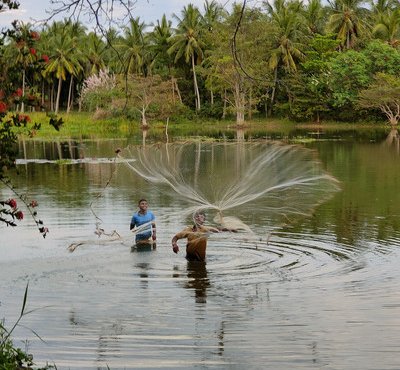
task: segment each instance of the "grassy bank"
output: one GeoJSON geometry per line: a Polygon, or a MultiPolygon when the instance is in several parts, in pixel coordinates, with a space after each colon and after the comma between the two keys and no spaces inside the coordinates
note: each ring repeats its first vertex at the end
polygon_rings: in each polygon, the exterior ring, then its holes
{"type": "MultiPolygon", "coordinates": [[[[42,123],[41,129],[37,132],[35,137],[43,140],[66,138],[117,138],[135,135],[141,132],[140,122],[127,119],[123,117],[99,119],[94,119],[92,113],[82,112],[61,113],[57,116],[64,120],[64,124],[58,132],[54,130],[54,128],[47,124],[48,118],[44,112],[33,112],[29,114],[33,122],[42,123]]],[[[175,135],[202,135],[206,136],[209,134],[213,135],[219,131],[236,130],[237,128],[234,120],[209,120],[199,117],[193,120],[181,119],[178,122],[170,120],[167,126],[167,122],[154,121],[149,124],[149,128],[152,133],[169,133],[175,135]]],[[[295,124],[287,120],[272,119],[264,120],[247,121],[245,129],[277,130],[281,130],[284,127],[289,130],[294,128],[295,124]]]]}
{"type": "Polygon", "coordinates": [[[54,128],[47,124],[48,120],[46,113],[40,112],[34,112],[29,114],[31,118],[32,122],[42,123],[41,129],[37,131],[35,138],[46,139],[73,138],[86,138],[109,137],[119,137],[129,135],[130,132],[140,129],[138,123],[128,121],[127,119],[119,118],[93,120],[92,114],[84,112],[73,112],[68,114],[62,113],[57,116],[62,118],[64,123],[58,132],[54,128]]]}
{"type": "MultiPolygon", "coordinates": [[[[94,119],[92,113],[82,112],[60,113],[59,117],[63,118],[64,123],[59,132],[47,124],[48,120],[45,113],[34,112],[30,114],[32,122],[42,123],[41,129],[37,131],[35,138],[43,140],[61,140],[67,138],[80,139],[123,138],[136,136],[141,138],[142,132],[139,122],[120,117],[116,118],[94,119]]],[[[315,132],[353,131],[368,130],[387,127],[384,123],[355,124],[351,123],[325,122],[319,125],[311,123],[297,123],[284,119],[273,119],[257,118],[247,122],[245,128],[246,134],[255,137],[268,137],[272,135],[276,138],[289,136],[300,131],[315,132]]],[[[157,140],[164,140],[167,134],[171,137],[190,137],[194,136],[235,138],[237,134],[237,128],[234,120],[206,120],[199,117],[194,120],[182,119],[178,122],[169,121],[168,126],[166,122],[151,122],[149,126],[149,136],[157,140]]]]}

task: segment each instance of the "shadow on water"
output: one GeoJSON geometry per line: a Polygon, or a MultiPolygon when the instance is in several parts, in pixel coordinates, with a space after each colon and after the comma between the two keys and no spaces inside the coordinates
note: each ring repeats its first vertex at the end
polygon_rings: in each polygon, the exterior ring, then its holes
{"type": "Polygon", "coordinates": [[[131,252],[134,253],[149,252],[153,251],[157,249],[157,246],[155,242],[143,242],[135,244],[131,247],[131,252]]]}

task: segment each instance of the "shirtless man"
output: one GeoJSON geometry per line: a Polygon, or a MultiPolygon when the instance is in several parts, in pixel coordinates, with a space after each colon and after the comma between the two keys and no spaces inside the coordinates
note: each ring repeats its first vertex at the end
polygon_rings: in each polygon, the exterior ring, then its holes
{"type": "Polygon", "coordinates": [[[200,211],[195,213],[194,218],[194,225],[187,227],[180,232],[175,235],[172,239],[172,246],[174,253],[178,253],[179,249],[177,242],[180,238],[181,239],[187,238],[186,253],[186,258],[190,261],[204,261],[206,256],[207,241],[208,235],[211,232],[216,233],[221,231],[215,227],[204,226],[205,218],[204,212],[200,211]]]}

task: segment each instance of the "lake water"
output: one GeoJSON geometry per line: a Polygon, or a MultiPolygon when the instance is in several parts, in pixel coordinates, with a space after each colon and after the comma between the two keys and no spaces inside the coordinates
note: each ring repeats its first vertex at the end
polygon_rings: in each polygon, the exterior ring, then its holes
{"type": "MultiPolygon", "coordinates": [[[[193,175],[187,185],[207,194],[210,189],[224,188],[240,169],[241,160],[248,157],[254,145],[269,153],[271,138],[287,141],[294,137],[303,137],[305,142],[290,147],[288,156],[275,160],[273,176],[262,174],[269,187],[272,178],[282,181],[303,166],[306,160],[299,155],[305,149],[310,159],[339,181],[341,190],[321,194],[313,187],[275,198],[274,206],[267,212],[270,200],[262,197],[233,209],[233,213],[254,230],[253,235],[225,232],[209,238],[206,263],[188,263],[184,257],[184,241],[180,240],[181,252],[175,256],[170,247],[172,236],[190,222],[183,214],[188,202],[163,184],[146,181],[124,164],[114,162],[115,149],[130,146],[135,154],[135,140],[73,141],[58,143],[26,142],[20,144],[19,176],[12,177],[18,191],[39,202],[38,213],[50,231],[46,239],[42,238],[29,216],[15,229],[0,227],[0,315],[9,329],[19,316],[27,281],[29,285],[27,310],[32,310],[13,334],[15,344],[33,353],[36,364],[54,363],[60,369],[400,369],[400,155],[398,138],[386,131],[316,132],[306,130],[286,135],[275,133],[246,135],[226,134],[219,136],[222,141],[231,135],[233,140],[226,152],[215,150],[222,143],[190,145],[174,168],[189,176],[199,168],[199,176],[193,175]],[[134,249],[129,223],[138,199],[146,196],[157,218],[158,238],[156,248],[134,249]],[[285,198],[308,215],[281,215],[277,209],[280,203],[286,209],[285,198]],[[114,229],[122,237],[111,241],[106,235],[96,236],[96,224],[110,235],[114,229]],[[71,253],[67,248],[73,243],[82,243],[71,253]]],[[[0,191],[0,198],[5,199],[13,195],[4,186],[0,191]]],[[[173,163],[161,156],[156,163],[173,163]]],[[[244,192],[244,196],[255,189],[255,185],[244,192]]]]}

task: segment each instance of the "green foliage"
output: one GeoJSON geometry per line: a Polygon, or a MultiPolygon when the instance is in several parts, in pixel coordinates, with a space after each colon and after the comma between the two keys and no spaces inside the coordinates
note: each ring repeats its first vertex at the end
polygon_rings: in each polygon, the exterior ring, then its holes
{"type": "Polygon", "coordinates": [[[203,103],[203,104],[199,113],[199,115],[203,117],[207,117],[216,119],[220,119],[222,117],[223,111],[223,105],[221,100],[218,100],[218,101],[213,104],[212,104],[208,102],[203,103]]]}
{"type": "Polygon", "coordinates": [[[17,145],[18,135],[18,130],[24,130],[24,132],[30,136],[32,136],[35,130],[40,128],[40,124],[34,124],[29,126],[30,118],[29,116],[15,113],[9,114],[4,110],[0,115],[0,180],[4,179],[6,170],[15,166],[15,161],[18,150],[17,145]]]}
{"type": "Polygon", "coordinates": [[[32,355],[26,353],[19,348],[15,348],[10,338],[9,340],[8,333],[1,322],[0,325],[0,370],[13,370],[26,366],[31,367],[33,364],[33,359],[32,355]]]}
{"type": "Polygon", "coordinates": [[[389,75],[382,73],[378,73],[375,77],[374,81],[368,88],[360,91],[358,103],[360,107],[370,109],[379,109],[384,114],[385,114],[388,120],[391,125],[397,125],[400,119],[400,77],[389,75]]]}
{"type": "MultiPolygon", "coordinates": [[[[20,315],[16,322],[10,330],[7,330],[5,326],[4,327],[4,322],[0,322],[0,370],[32,369],[32,366],[34,366],[33,357],[32,355],[27,353],[21,349],[17,347],[15,347],[11,339],[11,336],[15,328],[16,328],[23,317],[33,311],[25,311],[26,307],[28,292],[28,283],[26,286],[20,315]]],[[[43,370],[54,369],[57,367],[50,365],[46,365],[45,367],[37,368],[37,370],[43,370]]]]}
{"type": "Polygon", "coordinates": [[[365,49],[361,51],[363,55],[367,57],[371,62],[369,65],[370,67],[370,73],[374,75],[379,72],[394,75],[400,75],[400,50],[392,47],[384,42],[378,40],[374,40],[367,45],[365,49]]]}
{"type": "MultiPolygon", "coordinates": [[[[203,10],[193,5],[185,6],[176,18],[177,27],[172,29],[172,22],[164,16],[152,29],[138,18],[132,19],[122,28],[105,30],[101,35],[89,31],[81,24],[66,20],[43,26],[40,35],[28,23],[4,33],[0,46],[0,102],[3,94],[14,97],[7,109],[26,106],[57,111],[63,107],[69,111],[80,95],[86,79],[104,69],[131,78],[145,78],[151,76],[162,76],[162,81],[175,80],[179,88],[180,101],[202,116],[218,117],[223,100],[238,117],[244,112],[281,114],[302,119],[314,119],[321,114],[325,117],[355,119],[363,112],[355,110],[358,91],[367,88],[377,72],[395,75],[400,73],[398,4],[379,2],[366,9],[361,0],[336,0],[325,6],[318,0],[303,2],[292,0],[275,0],[256,7],[236,3],[228,13],[214,1],[206,2],[203,10]],[[212,98],[215,105],[208,105],[212,98]]],[[[127,114],[132,118],[140,118],[134,108],[123,102],[126,95],[131,99],[124,86],[117,92],[109,88],[88,92],[80,108],[96,113],[96,118],[111,114],[127,114]]],[[[151,103],[147,110],[149,115],[162,120],[177,113],[176,109],[164,115],[161,104],[151,103]]],[[[2,1],[3,6],[11,5],[12,1],[2,1]]]]}
{"type": "Polygon", "coordinates": [[[371,68],[373,61],[368,59],[364,54],[351,50],[342,53],[338,53],[331,63],[331,74],[329,80],[329,84],[332,91],[332,106],[337,108],[352,109],[357,101],[358,91],[368,86],[372,79],[371,68]]]}
{"type": "Polygon", "coordinates": [[[284,80],[291,98],[289,102],[278,103],[278,107],[279,111],[283,112],[292,119],[301,121],[312,120],[317,122],[328,117],[332,108],[331,101],[332,94],[330,82],[331,80],[331,65],[332,61],[339,53],[336,49],[339,43],[330,35],[324,36],[320,35],[316,35],[311,42],[306,53],[306,60],[300,65],[301,67],[298,73],[284,80]]]}
{"type": "Polygon", "coordinates": [[[88,92],[85,96],[82,102],[85,109],[90,112],[93,112],[99,109],[104,109],[109,111],[111,107],[113,100],[123,97],[122,93],[116,90],[111,90],[106,88],[96,89],[98,90],[88,92]]]}

